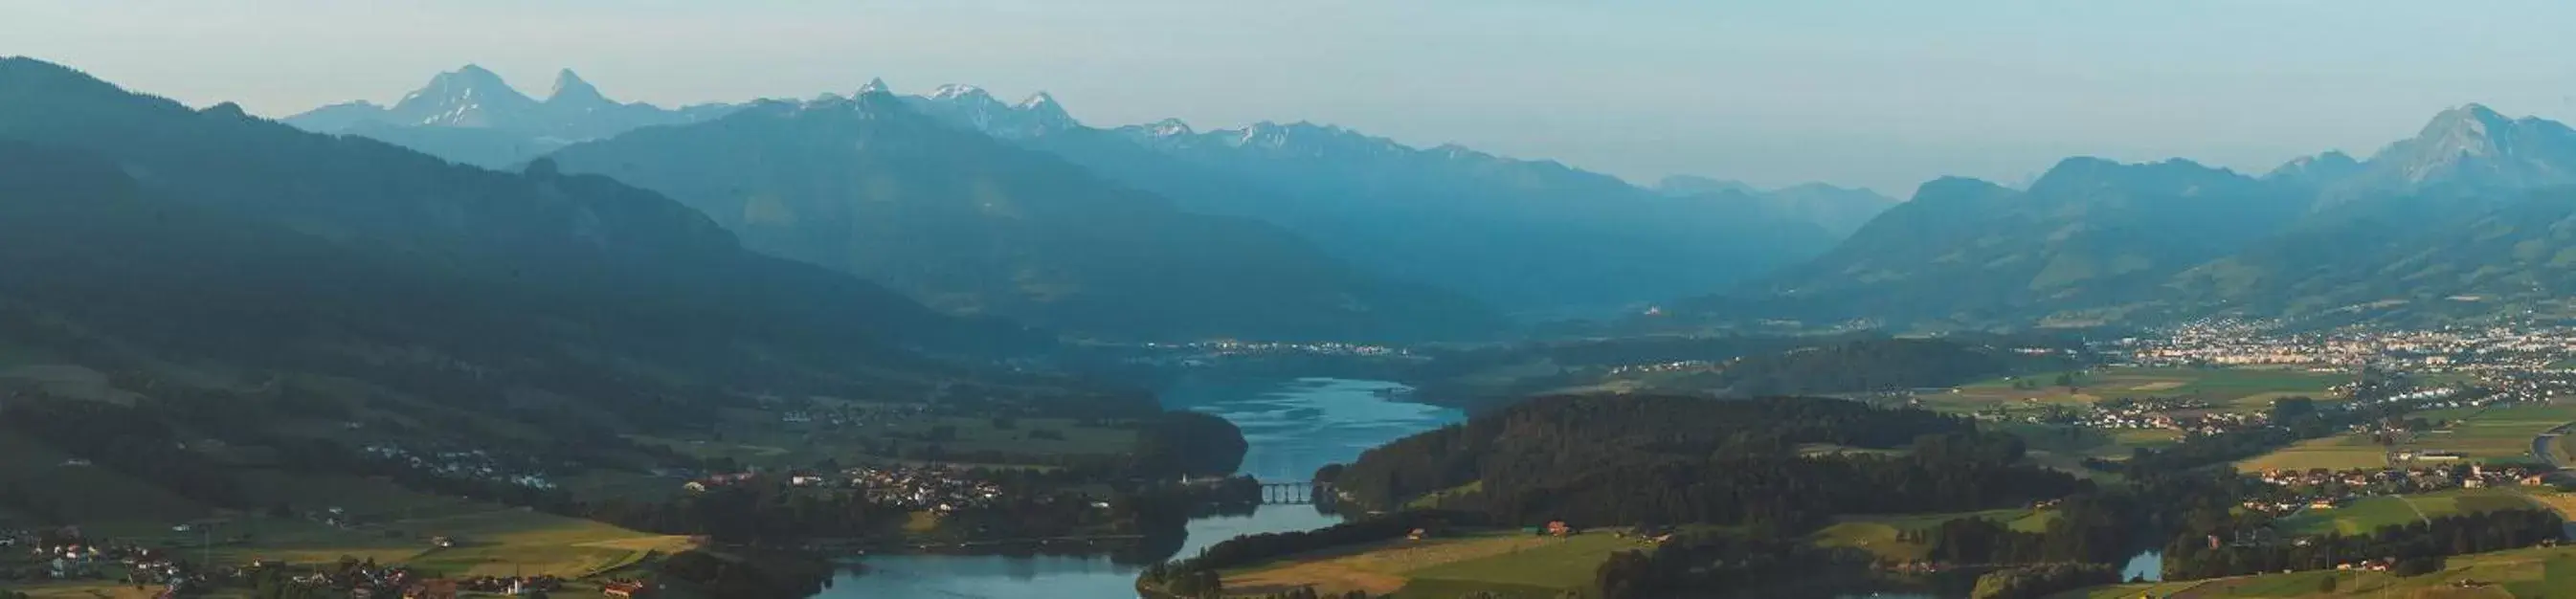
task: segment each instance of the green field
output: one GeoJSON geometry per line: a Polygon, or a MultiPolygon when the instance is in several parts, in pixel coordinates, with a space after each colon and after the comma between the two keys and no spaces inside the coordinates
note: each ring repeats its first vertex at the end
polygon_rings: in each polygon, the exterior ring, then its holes
{"type": "MultiPolygon", "coordinates": [[[[269,508],[257,512],[213,511],[139,480],[96,466],[62,466],[62,454],[22,437],[0,435],[0,482],[17,490],[52,516],[44,520],[78,524],[91,534],[205,555],[218,563],[246,563],[260,559],[311,564],[335,562],[346,557],[413,566],[448,575],[501,574],[548,574],[576,578],[636,563],[657,552],[667,554],[689,547],[686,537],[650,535],[591,521],[412,491],[380,479],[251,469],[241,471],[239,481],[249,503],[269,508]],[[335,507],[356,526],[335,526],[319,521],[335,507]],[[452,537],[459,546],[441,550],[431,541],[437,537],[452,537]],[[188,523],[193,530],[173,530],[188,523]],[[284,516],[269,512],[284,507],[284,516]]],[[[88,593],[75,585],[50,590],[59,593],[88,593]]]]}
{"type": "Polygon", "coordinates": [[[2236,470],[2246,473],[2259,473],[2272,470],[2289,471],[2304,471],[2316,468],[2323,468],[2334,471],[2383,468],[2389,465],[2389,452],[2368,436],[2354,433],[2301,441],[2266,454],[2237,462],[2236,470]]]}
{"type": "Polygon", "coordinates": [[[2418,522],[2424,519],[2505,509],[2545,507],[2527,497],[2519,488],[2465,489],[2408,495],[2367,497],[2328,510],[2309,510],[2277,520],[2273,525],[2284,534],[2303,536],[2329,534],[2356,535],[2369,533],[2383,527],[2418,522]]]}
{"type": "Polygon", "coordinates": [[[2400,577],[2384,572],[2312,571],[2169,583],[2112,585],[2059,594],[2050,599],[2124,599],[2144,596],[2201,599],[2262,599],[2299,597],[2406,598],[2551,598],[2576,596],[2576,548],[2555,547],[2513,550],[2448,558],[2441,572],[2414,577],[2400,577]],[[2336,578],[2334,592],[2320,592],[2323,580],[2336,578]]]}
{"type": "Polygon", "coordinates": [[[1591,586],[1598,565],[1616,551],[1651,550],[1650,542],[1600,529],[1566,538],[1535,536],[1515,531],[1498,531],[1416,541],[1400,540],[1318,552],[1222,573],[1229,596],[1257,596],[1308,587],[1328,595],[1355,590],[1407,599],[1450,599],[1482,591],[1511,599],[1555,599],[1567,591],[1591,586]]]}
{"type": "Polygon", "coordinates": [[[1897,539],[1901,532],[1927,530],[1949,520],[1973,516],[2007,524],[2010,529],[2025,532],[2044,532],[2057,513],[2047,510],[2001,509],[1978,512],[1925,514],[1893,516],[1859,516],[1838,518],[1837,522],[1810,535],[1810,542],[1823,547],[1844,547],[1865,550],[1887,561],[1912,561],[1924,559],[1930,548],[1897,539]]]}
{"type": "Polygon", "coordinates": [[[2576,421],[2576,403],[2499,408],[2458,415],[2446,428],[2417,437],[2413,445],[2419,449],[2456,451],[2470,458],[2490,462],[2525,463],[2534,461],[2530,454],[2534,438],[2553,428],[2576,421]]]}
{"type": "Polygon", "coordinates": [[[1937,410],[1964,412],[2001,409],[2011,412],[2040,409],[2049,406],[2085,406],[2106,399],[2125,397],[2190,397],[2218,404],[2231,411],[2257,412],[2267,409],[2274,398],[2305,396],[2327,399],[2331,387],[2349,381],[2351,376],[2284,369],[2248,368],[2204,369],[2182,368],[2100,368],[2078,378],[2074,387],[2053,385],[2054,375],[2030,375],[2019,378],[2041,385],[2034,389],[2014,389],[2015,378],[1996,379],[1958,387],[1951,393],[1923,396],[1926,405],[1937,410]]]}
{"type": "Polygon", "coordinates": [[[1533,599],[1553,599],[1564,590],[1584,588],[1592,584],[1598,567],[1612,552],[1641,549],[1640,544],[1631,539],[1619,539],[1607,532],[1595,532],[1521,551],[1479,559],[1437,565],[1409,572],[1407,585],[1394,595],[1401,599],[1451,599],[1463,595],[1454,590],[1494,592],[1509,597],[1527,596],[1533,599]],[[1527,594],[1520,589],[1534,590],[1544,594],[1527,594]]]}
{"type": "MultiPolygon", "coordinates": [[[[2531,454],[2534,438],[2564,424],[2576,421],[2576,404],[2553,404],[2489,408],[2449,408],[2419,412],[2412,415],[2439,424],[2437,429],[2414,435],[2393,449],[2416,452],[2435,451],[2457,452],[2469,460],[2494,464],[2527,464],[2536,461],[2531,454]]],[[[2388,451],[2365,435],[2347,434],[2305,441],[2237,464],[2239,471],[2251,473],[2270,469],[2303,470],[2322,467],[2332,470],[2386,467],[2388,451]]],[[[2576,458],[2576,439],[2564,438],[2550,449],[2564,459],[2576,458]]]]}

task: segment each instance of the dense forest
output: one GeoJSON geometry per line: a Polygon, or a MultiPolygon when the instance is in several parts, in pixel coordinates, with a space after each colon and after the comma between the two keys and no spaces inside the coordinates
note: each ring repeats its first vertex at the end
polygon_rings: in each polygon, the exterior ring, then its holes
{"type": "Polygon", "coordinates": [[[1927,530],[1902,532],[1899,539],[1926,545],[1930,561],[1954,564],[2017,564],[2055,562],[2110,562],[2135,550],[2139,525],[2143,520],[2145,509],[2132,494],[2103,492],[2079,494],[2065,498],[2052,508],[2054,515],[2043,532],[2020,532],[1990,518],[1968,516],[1947,520],[1927,530]]]}
{"type": "Polygon", "coordinates": [[[1745,524],[1782,530],[1800,530],[1834,514],[1964,510],[2013,505],[2065,495],[2083,486],[2063,473],[2017,465],[2025,448],[2009,435],[1977,433],[1968,421],[1917,410],[1882,410],[1839,400],[1786,398],[1728,401],[1681,397],[1592,396],[1543,398],[1374,449],[1339,472],[1335,486],[1367,506],[1397,505],[1423,495],[1463,488],[1475,491],[1444,494],[1442,507],[1481,510],[1504,522],[1523,523],[1562,519],[1586,526],[1689,523],[1745,524]],[[1813,443],[1872,448],[1911,448],[1898,457],[1860,454],[1800,455],[1797,445],[1813,443]]]}
{"type": "Polygon", "coordinates": [[[1152,419],[1138,435],[1138,445],[1134,452],[1134,472],[1149,476],[1184,474],[1192,476],[1221,476],[1235,473],[1248,449],[1248,443],[1236,424],[1216,416],[1192,411],[1175,411],[1152,419]]]}
{"type": "Polygon", "coordinates": [[[2049,563],[2025,566],[1991,572],[1978,577],[1972,592],[1971,599],[2038,599],[2076,588],[2118,582],[2119,570],[2110,566],[2092,563],[2049,563]]]}

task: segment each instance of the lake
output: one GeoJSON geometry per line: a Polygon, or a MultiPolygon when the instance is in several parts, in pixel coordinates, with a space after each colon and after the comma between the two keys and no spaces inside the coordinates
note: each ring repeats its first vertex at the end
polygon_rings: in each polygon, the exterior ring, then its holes
{"type": "MultiPolygon", "coordinates": [[[[1247,385],[1232,381],[1185,381],[1164,392],[1165,405],[1218,415],[1241,427],[1250,445],[1240,471],[1265,481],[1305,481],[1322,465],[1350,461],[1365,450],[1408,435],[1464,420],[1457,410],[1391,400],[1386,395],[1409,390],[1391,382],[1317,378],[1247,385]]],[[[904,555],[866,557],[867,575],[843,574],[817,599],[1013,599],[1029,597],[1128,599],[1136,596],[1133,586],[1139,567],[1116,564],[1106,557],[1035,557],[904,555]]],[[[1305,505],[1271,505],[1246,516],[1218,516],[1193,520],[1179,555],[1191,555],[1208,545],[1245,534],[1315,529],[1341,521],[1305,505]]]]}

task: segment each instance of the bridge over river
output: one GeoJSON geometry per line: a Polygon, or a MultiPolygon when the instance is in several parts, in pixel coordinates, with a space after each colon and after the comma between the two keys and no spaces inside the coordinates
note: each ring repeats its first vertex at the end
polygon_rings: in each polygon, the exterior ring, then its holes
{"type": "Polygon", "coordinates": [[[1302,504],[1312,504],[1321,501],[1330,501],[1333,486],[1326,482],[1292,482],[1288,483],[1262,483],[1262,504],[1267,505],[1302,504]]]}

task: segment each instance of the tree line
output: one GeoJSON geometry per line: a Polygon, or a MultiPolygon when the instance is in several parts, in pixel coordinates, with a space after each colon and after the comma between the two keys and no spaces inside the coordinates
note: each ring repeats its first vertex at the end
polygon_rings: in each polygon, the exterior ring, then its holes
{"type": "Polygon", "coordinates": [[[2311,536],[2300,543],[2247,540],[2234,529],[2198,529],[2185,531],[2165,547],[2165,567],[2168,578],[2204,578],[2279,571],[2333,569],[2342,564],[2390,558],[2417,564],[2435,563],[2441,557],[2528,547],[2561,539],[2564,521],[2556,513],[2538,509],[2515,508],[2432,518],[2401,525],[2386,526],[2368,534],[2311,536]]]}

